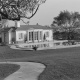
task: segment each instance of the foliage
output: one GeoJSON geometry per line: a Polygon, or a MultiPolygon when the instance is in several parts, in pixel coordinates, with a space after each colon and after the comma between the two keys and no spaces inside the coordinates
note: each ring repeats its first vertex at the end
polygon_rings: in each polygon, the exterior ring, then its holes
{"type": "Polygon", "coordinates": [[[80,34],[74,31],[70,32],[60,32],[58,31],[53,34],[54,35],[54,39],[59,40],[80,40],[80,36],[79,38],[80,34]]]}
{"type": "Polygon", "coordinates": [[[59,16],[58,16],[53,19],[55,19],[54,23],[55,22],[59,25],[64,24],[69,20],[70,20],[71,15],[70,14],[68,11],[63,11],[65,12],[60,12],[59,16]]]}
{"type": "Polygon", "coordinates": [[[56,17],[54,17],[54,19],[51,25],[54,30],[56,30],[56,29],[60,31],[66,31],[70,32],[70,31],[75,29],[79,27],[80,25],[80,14],[77,12],[71,13],[73,12],[65,11],[61,11],[59,15],[56,17]]]}
{"type": "Polygon", "coordinates": [[[1,17],[2,19],[6,18],[4,19],[15,20],[20,20],[20,18],[24,17],[28,19],[29,19],[35,15],[40,5],[41,4],[45,2],[47,0],[0,0],[0,11],[1,17]]]}
{"type": "Polygon", "coordinates": [[[61,11],[59,15],[56,17],[54,17],[54,22],[53,20],[52,25],[53,27],[56,23],[58,27],[59,26],[62,26],[67,27],[65,26],[70,27],[74,27],[79,25],[80,26],[79,24],[80,20],[80,14],[77,12],[71,13],[73,12],[65,11],[61,11]]]}
{"type": "MultiPolygon", "coordinates": [[[[59,15],[56,17],[54,17],[54,19],[51,25],[53,29],[54,32],[58,32],[57,31],[61,32],[65,32],[66,33],[67,31],[67,39],[72,39],[72,33],[73,34],[75,34],[72,32],[77,30],[76,29],[80,27],[80,14],[77,12],[61,11],[59,15]]],[[[61,35],[61,34],[60,33],[60,35],[61,35]]],[[[66,38],[66,35],[65,36],[66,38]]],[[[76,35],[74,35],[73,35],[74,36],[76,35]]],[[[79,37],[79,36],[78,35],[78,37],[79,37]]]]}

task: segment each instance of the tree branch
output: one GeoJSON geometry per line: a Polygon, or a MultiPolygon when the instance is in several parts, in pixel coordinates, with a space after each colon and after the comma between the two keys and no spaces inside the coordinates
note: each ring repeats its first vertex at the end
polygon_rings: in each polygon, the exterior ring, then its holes
{"type": "Polygon", "coordinates": [[[26,16],[22,16],[20,17],[24,17],[28,19],[32,18],[36,13],[38,10],[39,8],[39,4],[35,12],[29,17],[26,16]]]}
{"type": "Polygon", "coordinates": [[[2,13],[0,9],[0,13],[2,17],[8,18],[8,15],[3,13],[3,11],[2,13]]]}
{"type": "Polygon", "coordinates": [[[35,15],[39,8],[40,4],[37,2],[40,0],[7,0],[9,1],[5,0],[0,0],[0,13],[3,19],[5,18],[11,20],[20,20],[21,16],[22,17],[29,19],[33,17],[35,15]],[[29,14],[31,15],[28,15],[29,14]]]}

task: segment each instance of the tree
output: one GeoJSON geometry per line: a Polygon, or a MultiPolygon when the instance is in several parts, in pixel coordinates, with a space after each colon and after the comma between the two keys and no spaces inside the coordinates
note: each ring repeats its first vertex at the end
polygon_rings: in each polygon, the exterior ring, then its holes
{"type": "Polygon", "coordinates": [[[68,11],[61,11],[59,15],[56,17],[54,17],[54,19],[51,25],[52,26],[54,26],[56,23],[57,26],[66,27],[76,27],[80,26],[80,14],[77,12],[71,13],[68,11]]]}
{"type": "Polygon", "coordinates": [[[40,5],[46,1],[47,0],[0,0],[0,14],[2,15],[0,15],[2,19],[15,20],[20,20],[21,18],[25,18],[29,19],[33,17],[36,13],[39,8],[40,5]]]}
{"type": "Polygon", "coordinates": [[[75,31],[76,28],[79,27],[80,27],[80,14],[77,12],[61,11],[59,15],[56,17],[54,17],[54,19],[51,25],[54,29],[54,32],[56,30],[57,31],[64,32],[68,32],[68,39],[71,39],[72,35],[72,32],[75,31]]]}
{"type": "Polygon", "coordinates": [[[54,17],[54,21],[53,21],[52,25],[57,24],[59,26],[67,23],[67,21],[69,21],[71,16],[69,12],[67,11],[61,11],[59,15],[56,17],[54,17]]]}

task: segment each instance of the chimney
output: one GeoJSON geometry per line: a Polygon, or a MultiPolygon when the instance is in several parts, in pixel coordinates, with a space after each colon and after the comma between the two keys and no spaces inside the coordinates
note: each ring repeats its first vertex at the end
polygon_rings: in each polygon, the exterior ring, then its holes
{"type": "Polygon", "coordinates": [[[15,27],[20,27],[20,21],[15,21],[15,27]]]}

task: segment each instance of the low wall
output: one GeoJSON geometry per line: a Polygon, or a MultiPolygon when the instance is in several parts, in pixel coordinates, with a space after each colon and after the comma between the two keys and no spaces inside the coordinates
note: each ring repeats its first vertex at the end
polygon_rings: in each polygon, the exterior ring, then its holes
{"type": "Polygon", "coordinates": [[[45,42],[36,43],[22,44],[16,44],[15,46],[18,48],[31,49],[33,49],[34,46],[36,46],[38,50],[50,49],[54,49],[65,48],[75,47],[80,46],[80,42],[72,42],[74,41],[71,42],[67,40],[63,41],[59,41],[45,42]]]}

